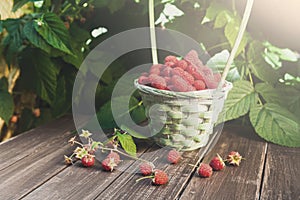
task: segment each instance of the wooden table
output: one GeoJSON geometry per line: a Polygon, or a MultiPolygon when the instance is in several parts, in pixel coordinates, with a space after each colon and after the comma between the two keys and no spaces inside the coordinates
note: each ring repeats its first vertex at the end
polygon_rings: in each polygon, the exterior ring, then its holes
{"type": "MultiPolygon", "coordinates": [[[[70,133],[75,129],[71,116],[66,116],[20,135],[6,142],[0,144],[0,199],[36,199],[40,200],[49,199],[126,199],[135,199],[139,200],[150,199],[176,199],[187,200],[194,199],[225,200],[266,199],[275,200],[279,199],[286,200],[300,200],[300,148],[288,148],[268,143],[259,138],[253,131],[245,128],[230,125],[226,125],[216,145],[207,153],[208,147],[195,151],[183,153],[183,161],[176,165],[171,165],[161,158],[156,159],[155,163],[157,168],[165,170],[170,178],[169,184],[162,186],[151,185],[151,180],[143,180],[137,183],[134,181],[142,176],[140,174],[129,173],[137,169],[137,161],[126,159],[117,167],[121,170],[116,170],[111,173],[102,171],[99,161],[93,168],[83,168],[79,161],[70,166],[64,165],[63,154],[70,155],[73,149],[66,141],[75,134],[70,133]],[[200,160],[207,162],[217,153],[224,156],[232,150],[237,150],[246,158],[239,167],[227,167],[223,171],[215,172],[211,178],[200,178],[195,172],[195,168],[188,164],[195,164],[200,160]]],[[[150,142],[140,142],[138,148],[140,157],[150,160],[162,155],[156,152],[159,148],[150,142]]]]}

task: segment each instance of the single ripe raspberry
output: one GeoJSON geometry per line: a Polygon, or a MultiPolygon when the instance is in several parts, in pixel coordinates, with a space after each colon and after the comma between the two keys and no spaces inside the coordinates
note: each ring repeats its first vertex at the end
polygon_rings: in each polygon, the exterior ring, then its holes
{"type": "Polygon", "coordinates": [[[192,85],[194,82],[194,77],[190,74],[182,69],[183,68],[177,67],[172,70],[172,75],[177,75],[184,79],[186,81],[190,84],[192,85]]]}
{"type": "Polygon", "coordinates": [[[181,77],[177,75],[173,75],[171,81],[171,82],[174,87],[175,91],[182,92],[194,91],[196,89],[181,77]]]}
{"type": "Polygon", "coordinates": [[[178,151],[174,150],[171,150],[168,152],[167,159],[171,164],[176,164],[180,161],[181,157],[181,155],[178,151]]]}
{"type": "Polygon", "coordinates": [[[242,157],[239,153],[235,151],[231,151],[227,157],[226,162],[227,160],[227,163],[235,166],[239,166],[242,159],[242,157]]]}
{"type": "Polygon", "coordinates": [[[213,171],[210,165],[203,163],[202,162],[197,170],[198,175],[203,178],[207,178],[211,176],[213,172],[213,171]]]}
{"type": "Polygon", "coordinates": [[[185,60],[194,65],[199,67],[202,66],[203,66],[203,65],[202,61],[198,58],[198,55],[196,51],[195,50],[191,50],[184,58],[185,60]]]}
{"type": "Polygon", "coordinates": [[[162,185],[167,183],[168,181],[168,176],[164,171],[156,169],[154,172],[154,176],[153,180],[152,180],[155,185],[162,185]]]}
{"type": "Polygon", "coordinates": [[[165,77],[171,76],[172,68],[167,66],[163,68],[161,72],[161,75],[165,77]]]}
{"type": "Polygon", "coordinates": [[[206,86],[203,80],[195,80],[193,85],[196,89],[197,90],[203,90],[207,87],[206,86]]]}
{"type": "Polygon", "coordinates": [[[102,166],[105,171],[112,171],[115,169],[113,168],[117,166],[117,165],[114,160],[114,158],[108,158],[104,159],[101,163],[102,166]]]}
{"type": "Polygon", "coordinates": [[[224,161],[223,160],[218,153],[217,156],[212,159],[209,164],[213,169],[215,171],[219,171],[223,169],[224,169],[225,165],[224,161]]]}
{"type": "Polygon", "coordinates": [[[149,77],[144,76],[140,76],[138,80],[138,83],[144,85],[148,85],[150,82],[148,78],[149,77]]]}
{"type": "Polygon", "coordinates": [[[119,154],[113,151],[111,151],[107,156],[107,158],[113,158],[115,163],[118,164],[119,164],[121,160],[120,161],[120,157],[119,154]]]}
{"type": "Polygon", "coordinates": [[[185,60],[180,60],[176,63],[176,67],[182,68],[184,70],[187,68],[188,64],[185,60]]]}
{"type": "Polygon", "coordinates": [[[193,65],[189,65],[186,70],[187,72],[193,76],[195,80],[204,80],[204,79],[203,75],[204,76],[198,67],[197,67],[193,65]]]}
{"type": "Polygon", "coordinates": [[[165,80],[167,85],[171,84],[171,77],[164,77],[165,80]]]}
{"type": "Polygon", "coordinates": [[[216,89],[218,86],[218,82],[216,82],[213,76],[211,77],[206,76],[204,79],[206,85],[208,89],[216,89]]]}
{"type": "Polygon", "coordinates": [[[165,79],[162,77],[155,74],[151,74],[149,77],[149,79],[151,86],[158,89],[162,89],[162,90],[166,89],[167,85],[165,79]]]}
{"type": "Polygon", "coordinates": [[[155,74],[159,75],[160,73],[161,67],[162,69],[162,64],[154,64],[156,65],[152,65],[149,71],[150,74],[155,74]]]}
{"type": "Polygon", "coordinates": [[[83,166],[88,167],[89,167],[93,166],[95,162],[95,158],[94,157],[96,156],[88,154],[82,158],[81,161],[83,165],[83,166]]]}
{"type": "Polygon", "coordinates": [[[152,174],[154,170],[154,166],[153,164],[148,162],[145,162],[143,163],[139,166],[140,172],[143,174],[141,175],[148,176],[152,174]]]}
{"type": "Polygon", "coordinates": [[[174,56],[170,55],[164,58],[166,59],[164,61],[166,62],[164,63],[171,62],[175,64],[178,62],[177,58],[174,56]]]}

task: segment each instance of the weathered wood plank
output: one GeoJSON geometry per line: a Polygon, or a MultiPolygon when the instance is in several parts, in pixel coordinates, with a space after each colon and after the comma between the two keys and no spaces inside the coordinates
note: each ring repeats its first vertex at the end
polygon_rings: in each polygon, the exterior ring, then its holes
{"type": "Polygon", "coordinates": [[[289,148],[269,143],[267,153],[266,163],[264,171],[264,176],[261,197],[262,200],[271,200],[275,199],[280,200],[300,200],[300,148],[289,148]]]}
{"type": "MultiPolygon", "coordinates": [[[[161,186],[155,186],[151,184],[151,179],[143,180],[137,183],[136,182],[137,179],[142,177],[139,173],[124,173],[105,190],[98,195],[97,199],[141,199],[157,199],[155,200],[164,199],[175,199],[188,181],[190,177],[194,170],[194,167],[189,164],[196,164],[200,160],[210,147],[211,143],[213,143],[212,139],[210,144],[200,150],[201,151],[197,150],[188,152],[184,152],[182,156],[183,158],[181,162],[175,165],[169,164],[166,159],[169,149],[162,149],[156,146],[156,147],[151,149],[141,157],[149,161],[153,161],[157,169],[162,169],[167,173],[169,177],[169,181],[167,185],[161,186]]],[[[138,172],[138,169],[140,162],[136,162],[135,164],[130,166],[128,170],[130,172],[138,172]]]]}
{"type": "MultiPolygon", "coordinates": [[[[106,172],[101,169],[100,162],[96,161],[95,166],[91,168],[85,168],[78,162],[71,166],[66,169],[52,178],[47,182],[23,198],[32,200],[37,199],[37,200],[42,199],[44,200],[49,199],[94,199],[100,192],[104,190],[108,187],[110,187],[111,183],[117,179],[131,164],[135,162],[134,160],[130,160],[123,157],[123,162],[119,165],[117,169],[112,172],[106,172]]],[[[139,151],[138,155],[140,155],[153,144],[148,141],[144,141],[139,144],[139,151]]]]}
{"type": "Polygon", "coordinates": [[[57,137],[54,139],[44,143],[44,147],[36,148],[34,152],[20,160],[4,170],[0,171],[0,195],[1,199],[17,199],[25,195],[36,188],[67,167],[64,163],[63,156],[65,154],[69,154],[72,152],[70,147],[67,143],[68,139],[73,135],[69,132],[61,133],[62,137],[57,137]]]}
{"type": "Polygon", "coordinates": [[[223,171],[215,172],[213,173],[212,177],[205,179],[206,178],[201,178],[196,174],[194,174],[186,189],[184,191],[180,199],[183,200],[189,200],[193,199],[198,200],[212,199],[216,200],[220,199],[224,200],[241,199],[245,200],[250,199],[259,199],[259,194],[261,182],[261,179],[265,157],[266,143],[257,137],[251,130],[239,127],[236,128],[226,128],[222,134],[218,142],[211,152],[207,155],[205,157],[202,162],[207,163],[218,153],[223,157],[227,155],[230,151],[234,150],[238,151],[246,158],[239,167],[226,167],[223,171]]]}
{"type": "Polygon", "coordinates": [[[38,149],[43,148],[52,140],[56,140],[54,139],[63,137],[63,133],[74,129],[73,121],[71,116],[65,116],[65,117],[55,120],[49,123],[37,128],[33,129],[15,137],[5,142],[0,144],[0,172],[11,165],[33,153],[35,153],[38,149]]]}

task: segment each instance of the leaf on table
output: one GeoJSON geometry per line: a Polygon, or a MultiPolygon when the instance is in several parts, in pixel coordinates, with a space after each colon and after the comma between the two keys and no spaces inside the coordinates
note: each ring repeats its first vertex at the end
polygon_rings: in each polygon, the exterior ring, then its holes
{"type": "Polygon", "coordinates": [[[233,83],[233,89],[229,92],[223,109],[221,113],[220,112],[219,120],[225,119],[225,121],[235,119],[244,115],[249,111],[250,107],[251,107],[256,104],[257,100],[257,94],[254,89],[252,85],[249,81],[241,80],[233,83]]]}
{"type": "Polygon", "coordinates": [[[117,133],[117,138],[119,141],[122,147],[129,155],[136,156],[137,149],[133,139],[131,135],[126,134],[122,134],[118,132],[117,133]]]}
{"type": "Polygon", "coordinates": [[[14,105],[13,98],[8,92],[0,90],[0,118],[1,118],[6,122],[4,123],[8,124],[10,119],[13,114],[14,109],[14,105]]]}
{"type": "Polygon", "coordinates": [[[299,125],[300,120],[294,115],[286,109],[279,105],[272,103],[268,103],[262,106],[258,105],[254,106],[250,109],[250,120],[256,132],[263,138],[268,141],[278,144],[291,147],[300,147],[300,123],[299,125]]]}

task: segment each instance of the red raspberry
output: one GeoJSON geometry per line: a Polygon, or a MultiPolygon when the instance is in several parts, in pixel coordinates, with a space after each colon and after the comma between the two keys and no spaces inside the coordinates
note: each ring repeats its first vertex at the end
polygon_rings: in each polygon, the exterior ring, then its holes
{"type": "Polygon", "coordinates": [[[194,65],[198,67],[203,66],[203,65],[202,61],[198,58],[198,55],[196,51],[195,50],[191,50],[184,58],[185,60],[194,65]]]}
{"type": "Polygon", "coordinates": [[[225,164],[222,158],[217,154],[217,156],[212,159],[209,164],[213,169],[215,171],[219,171],[223,169],[224,169],[225,165],[225,164]]]}
{"type": "Polygon", "coordinates": [[[173,75],[171,81],[171,82],[175,89],[175,91],[183,92],[194,91],[195,89],[195,88],[182,78],[181,77],[177,75],[173,75]]]}
{"type": "Polygon", "coordinates": [[[211,169],[210,165],[203,163],[201,163],[197,171],[198,175],[203,178],[207,178],[211,176],[213,172],[212,167],[211,169]]]}
{"type": "Polygon", "coordinates": [[[206,86],[203,80],[195,80],[193,85],[196,89],[197,90],[203,90],[207,87],[206,86]]]}
{"type": "Polygon", "coordinates": [[[180,161],[181,157],[181,155],[178,151],[174,150],[170,150],[167,156],[167,160],[172,164],[176,164],[180,161]]]}
{"type": "Polygon", "coordinates": [[[114,158],[107,158],[105,159],[101,162],[101,164],[102,166],[105,171],[113,171],[114,167],[118,166],[117,165],[114,160],[114,158]]]}
{"type": "Polygon", "coordinates": [[[112,159],[111,158],[115,160],[113,161],[117,164],[119,164],[121,160],[120,161],[120,157],[118,153],[111,151],[107,156],[107,158],[108,158],[112,159]]]}
{"type": "Polygon", "coordinates": [[[148,74],[150,73],[145,72],[141,73],[141,77],[142,76],[148,77],[150,75],[148,74]]]}
{"type": "Polygon", "coordinates": [[[90,167],[94,165],[95,161],[94,155],[87,154],[87,155],[82,158],[81,160],[82,164],[86,167],[90,167]]]}
{"type": "Polygon", "coordinates": [[[149,71],[150,74],[155,74],[159,75],[160,73],[160,69],[161,71],[162,65],[160,64],[154,64],[156,65],[152,65],[149,71]]]}
{"type": "Polygon", "coordinates": [[[165,63],[170,62],[174,63],[174,64],[178,62],[177,58],[174,56],[170,55],[166,57],[165,56],[165,61],[164,59],[165,63]]]}
{"type": "Polygon", "coordinates": [[[158,89],[162,89],[162,90],[166,89],[167,85],[165,79],[162,77],[155,74],[151,74],[149,77],[149,79],[151,86],[158,89]]]}
{"type": "Polygon", "coordinates": [[[187,68],[188,64],[185,60],[181,60],[176,63],[176,67],[182,68],[184,70],[187,68]]]}
{"type": "Polygon", "coordinates": [[[172,70],[172,75],[177,75],[181,77],[190,84],[192,85],[194,82],[194,77],[190,74],[182,69],[183,68],[177,67],[172,70]]]}
{"type": "Polygon", "coordinates": [[[204,80],[203,76],[204,76],[198,67],[197,67],[193,65],[189,65],[186,70],[186,71],[194,77],[194,79],[199,80],[204,80]]]}
{"type": "Polygon", "coordinates": [[[141,76],[140,76],[138,80],[138,83],[144,85],[146,85],[150,83],[149,79],[147,78],[149,77],[141,76]]]}
{"type": "Polygon", "coordinates": [[[207,88],[212,89],[213,89],[217,88],[218,84],[219,83],[215,81],[214,77],[205,77],[205,82],[207,86],[207,88]]]}
{"type": "Polygon", "coordinates": [[[152,180],[155,185],[162,185],[167,183],[168,181],[168,176],[164,171],[160,170],[157,169],[156,171],[155,169],[154,176],[153,180],[152,180]]]}
{"type": "Polygon", "coordinates": [[[163,68],[161,72],[161,75],[164,76],[171,76],[172,68],[167,66],[168,67],[163,68]]]}
{"type": "Polygon", "coordinates": [[[167,88],[168,90],[173,91],[177,91],[177,89],[173,86],[175,85],[168,85],[167,88]]]}
{"type": "Polygon", "coordinates": [[[176,65],[176,63],[172,62],[167,62],[166,61],[165,66],[171,67],[175,67],[176,65]]]}
{"type": "Polygon", "coordinates": [[[227,163],[235,166],[239,166],[242,159],[243,159],[242,156],[237,152],[234,151],[230,152],[226,159],[227,163]]]}
{"type": "Polygon", "coordinates": [[[146,162],[142,163],[139,167],[140,171],[142,174],[142,175],[147,176],[152,174],[154,170],[154,166],[153,164],[148,162],[146,162]]]}

